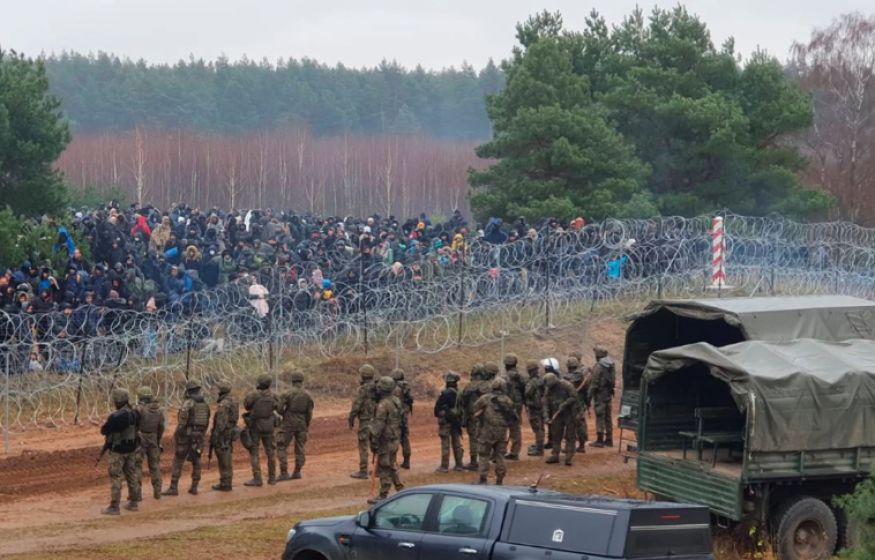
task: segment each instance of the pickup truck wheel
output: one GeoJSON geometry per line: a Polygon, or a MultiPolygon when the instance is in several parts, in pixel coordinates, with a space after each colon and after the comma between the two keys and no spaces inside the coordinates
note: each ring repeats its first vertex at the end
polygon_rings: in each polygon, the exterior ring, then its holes
{"type": "Polygon", "coordinates": [[[838,537],[836,518],[831,509],[821,500],[806,496],[801,496],[789,501],[781,507],[776,518],[778,522],[777,529],[774,536],[780,560],[828,560],[834,553],[838,537]]]}

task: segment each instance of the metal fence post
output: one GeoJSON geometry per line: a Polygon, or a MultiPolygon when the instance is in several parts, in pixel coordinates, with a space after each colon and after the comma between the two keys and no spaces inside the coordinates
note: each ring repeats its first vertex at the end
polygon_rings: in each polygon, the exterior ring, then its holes
{"type": "Polygon", "coordinates": [[[3,429],[4,451],[4,455],[9,455],[10,449],[10,437],[9,433],[10,411],[10,376],[9,353],[8,350],[5,354],[5,378],[4,401],[4,416],[3,429]]]}

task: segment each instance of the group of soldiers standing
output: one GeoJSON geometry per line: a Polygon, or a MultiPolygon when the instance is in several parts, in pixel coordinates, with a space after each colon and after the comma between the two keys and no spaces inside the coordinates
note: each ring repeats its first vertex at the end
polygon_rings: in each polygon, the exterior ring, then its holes
{"type": "Polygon", "coordinates": [[[244,486],[263,486],[259,447],[264,447],[268,466],[268,484],[300,478],[305,459],[305,446],[315,404],[309,393],[303,388],[304,374],[294,369],[289,374],[291,389],[279,395],[271,390],[272,380],[268,375],[258,376],[255,390],[247,394],[244,400],[243,428],[238,427],[239,407],[231,392],[232,386],[226,382],[217,383],[217,402],[214,416],[198,382],[188,381],[185,387],[185,399],[177,414],[177,426],[174,436],[174,455],[169,486],[164,490],[160,463],[162,438],[165,430],[164,411],[154,399],[150,387],[140,387],[137,392],[137,405],[131,405],[128,390],[114,389],[111,396],[116,409],[100,429],[106,440],[102,453],[109,451],[110,505],[101,512],[117,516],[120,512],[122,479],[127,482],[128,496],[124,509],[136,512],[142,499],[141,482],[143,460],[147,461],[155,499],[178,495],[178,486],[184,463],[189,461],[192,466],[190,494],[198,494],[204,447],[208,445],[208,463],[215,453],[219,470],[219,482],[211,487],[216,491],[231,491],[233,478],[233,443],[239,439],[250,455],[253,476],[244,486]],[[288,448],[294,444],[294,471],[290,474],[288,468],[288,448]],[[280,476],[276,477],[277,455],[279,456],[280,476]]]}
{"type": "Polygon", "coordinates": [[[526,453],[530,456],[542,456],[549,450],[548,464],[559,463],[564,441],[564,464],[571,467],[575,452],[584,452],[587,439],[587,417],[591,408],[595,411],[597,440],[590,445],[598,447],[612,447],[611,404],[614,392],[615,375],[614,364],[603,346],[594,346],[595,364],[585,372],[581,367],[582,353],[571,354],[566,363],[566,371],[562,373],[556,358],[526,362],[525,373],[518,369],[519,359],[512,353],[504,357],[504,374],[496,363],[476,364],[471,370],[469,383],[461,392],[458,387],[460,376],[452,371],[445,375],[446,386],[436,401],[434,414],[438,422],[438,433],[441,440],[441,462],[436,472],[448,473],[451,448],[453,453],[454,471],[470,470],[479,472],[479,484],[487,483],[490,462],[495,464],[495,484],[502,484],[507,471],[505,460],[519,460],[522,444],[521,422],[525,408],[535,440],[526,453]],[[467,433],[470,447],[470,462],[465,466],[462,442],[463,429],[467,433]]]}
{"type": "MultiPolygon", "coordinates": [[[[165,429],[164,412],[147,386],[138,389],[136,405],[132,405],[127,390],[114,389],[111,396],[116,409],[100,429],[106,440],[102,454],[109,450],[110,504],[102,513],[119,515],[123,478],[128,486],[127,510],[136,511],[141,498],[142,463],[147,461],[155,499],[177,495],[184,462],[192,463],[190,494],[197,494],[201,473],[201,458],[206,444],[210,460],[215,453],[219,469],[219,482],[211,487],[216,491],[232,491],[234,442],[239,440],[250,456],[252,477],[244,486],[263,486],[259,449],[263,446],[267,461],[267,484],[300,478],[315,403],[304,387],[304,374],[296,369],[287,374],[292,388],[278,395],[273,389],[270,375],[258,375],[255,389],[244,397],[243,428],[238,427],[239,409],[228,382],[218,382],[214,415],[197,381],[186,382],[185,400],[178,412],[170,485],[164,489],[160,467],[161,443],[165,429]],[[294,468],[289,473],[288,448],[294,447],[294,468]]],[[[495,465],[495,484],[502,485],[507,472],[505,460],[519,460],[522,444],[521,424],[524,409],[535,439],[527,451],[528,456],[544,456],[550,450],[547,464],[557,464],[564,449],[564,464],[571,466],[576,452],[585,452],[588,412],[594,408],[598,447],[612,447],[611,403],[614,392],[614,364],[604,347],[594,347],[595,364],[586,370],[581,367],[582,353],[573,353],[567,360],[564,374],[555,358],[526,362],[525,372],[518,370],[519,359],[511,353],[503,357],[504,371],[495,363],[477,364],[471,369],[469,384],[459,390],[460,375],[452,370],[444,375],[445,387],[433,406],[441,442],[441,461],[436,472],[449,473],[451,449],[455,471],[478,471],[480,484],[487,483],[491,463],[495,465]],[[470,461],[464,465],[463,432],[468,434],[470,461]]],[[[348,417],[349,428],[357,433],[359,468],[351,476],[358,479],[369,479],[369,470],[379,481],[379,492],[368,502],[375,503],[386,498],[393,487],[398,491],[404,488],[398,469],[410,469],[409,419],[413,412],[414,399],[403,370],[397,369],[378,379],[375,367],[366,363],[359,368],[360,384],[348,417]],[[397,464],[398,449],[402,451],[402,463],[397,464]]]]}

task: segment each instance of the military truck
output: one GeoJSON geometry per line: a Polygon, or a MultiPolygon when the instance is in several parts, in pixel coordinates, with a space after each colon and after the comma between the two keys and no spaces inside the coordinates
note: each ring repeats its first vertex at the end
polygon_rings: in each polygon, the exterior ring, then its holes
{"type": "Polygon", "coordinates": [[[836,342],[803,339],[786,342],[747,341],[720,347],[701,342],[652,353],[642,374],[638,439],[637,486],[659,498],[706,505],[716,520],[727,524],[750,521],[769,529],[782,560],[828,558],[840,547],[852,545],[854,533],[843,512],[834,508],[833,497],[851,492],[857,483],[870,473],[875,457],[875,341],[862,339],[836,342]]]}
{"type": "Polygon", "coordinates": [[[835,341],[859,338],[875,340],[875,302],[848,296],[795,296],[789,297],[727,298],[654,301],[641,312],[630,317],[630,323],[626,335],[622,374],[623,387],[618,422],[621,429],[634,432],[637,427],[640,379],[649,356],[656,351],[698,342],[707,342],[718,347],[749,340],[779,342],[805,338],[835,341]]]}

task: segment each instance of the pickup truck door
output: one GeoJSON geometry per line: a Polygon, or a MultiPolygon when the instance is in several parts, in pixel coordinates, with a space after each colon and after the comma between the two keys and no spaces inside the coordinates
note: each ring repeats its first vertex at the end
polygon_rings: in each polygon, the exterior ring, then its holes
{"type": "Polygon", "coordinates": [[[352,537],[350,545],[351,549],[350,557],[354,560],[418,560],[427,513],[435,495],[430,493],[406,493],[374,508],[371,512],[371,521],[368,528],[358,527],[352,537]]]}
{"type": "Polygon", "coordinates": [[[459,495],[446,494],[439,497],[435,522],[423,535],[421,545],[419,560],[488,560],[490,550],[488,535],[493,508],[491,503],[487,500],[459,495]]]}

